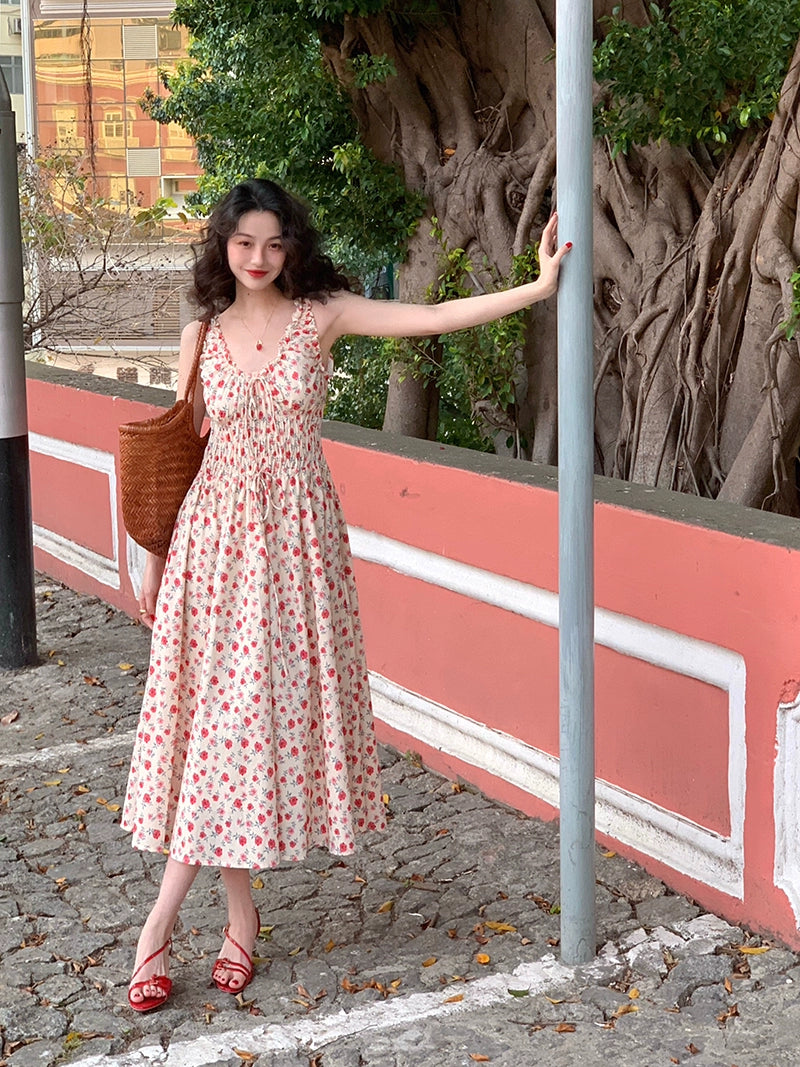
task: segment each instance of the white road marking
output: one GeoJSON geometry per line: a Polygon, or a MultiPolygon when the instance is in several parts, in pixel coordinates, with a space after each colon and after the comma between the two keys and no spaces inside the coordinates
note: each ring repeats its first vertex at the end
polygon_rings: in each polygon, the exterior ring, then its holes
{"type": "Polygon", "coordinates": [[[232,1031],[171,1044],[166,1050],[160,1045],[145,1046],[118,1056],[96,1055],[72,1062],[71,1067],[172,1067],[190,1067],[219,1062],[232,1056],[235,1049],[256,1054],[286,1051],[317,1051],[339,1039],[402,1028],[426,1019],[441,1018],[510,1002],[509,989],[528,989],[531,995],[552,991],[574,979],[574,970],[559,963],[550,955],[540,961],[522,964],[511,973],[494,974],[465,985],[448,987],[449,994],[463,993],[464,1001],[447,1004],[444,992],[411,994],[405,997],[398,995],[384,1001],[371,1003],[348,1012],[341,1010],[326,1016],[306,1017],[287,1024],[271,1024],[255,1029],[232,1031]]]}
{"type": "Polygon", "coordinates": [[[27,766],[46,764],[53,762],[66,762],[70,759],[105,751],[126,748],[132,749],[136,736],[136,731],[128,731],[122,734],[108,735],[91,739],[85,742],[69,742],[41,749],[33,749],[7,756],[0,756],[0,769],[9,767],[22,770],[27,766]]]}

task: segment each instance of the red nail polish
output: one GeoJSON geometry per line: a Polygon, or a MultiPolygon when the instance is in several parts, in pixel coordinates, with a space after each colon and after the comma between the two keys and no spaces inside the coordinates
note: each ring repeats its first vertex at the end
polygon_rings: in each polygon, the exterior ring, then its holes
{"type": "Polygon", "coordinates": [[[566,248],[569,249],[573,248],[572,247],[572,242],[567,242],[566,244],[566,248]]]}

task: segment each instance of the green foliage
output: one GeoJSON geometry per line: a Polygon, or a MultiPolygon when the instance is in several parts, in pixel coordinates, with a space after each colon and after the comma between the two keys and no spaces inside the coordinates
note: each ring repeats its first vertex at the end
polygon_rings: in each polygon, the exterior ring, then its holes
{"type": "Polygon", "coordinates": [[[774,112],[788,64],[800,33],[800,0],[675,0],[649,4],[650,23],[637,27],[621,17],[619,8],[605,21],[606,37],[595,49],[594,72],[606,95],[596,111],[596,132],[609,138],[616,152],[628,152],[633,145],[662,140],[687,146],[695,142],[724,146],[743,128],[767,124],[774,112]]]}
{"type": "Polygon", "coordinates": [[[784,332],[787,340],[791,341],[794,337],[800,327],[800,266],[792,274],[789,279],[789,283],[792,289],[792,300],[789,317],[784,321],[780,323],[780,327],[784,332]]]}
{"type": "Polygon", "coordinates": [[[334,371],[329,383],[328,399],[325,413],[327,418],[339,421],[352,423],[374,429],[380,429],[383,423],[392,355],[391,344],[385,340],[366,337],[349,336],[340,339],[334,347],[334,371]]]}
{"type": "MultiPolygon", "coordinates": [[[[508,446],[515,455],[521,455],[527,444],[518,420],[516,382],[522,369],[522,350],[525,338],[525,310],[481,326],[436,338],[394,341],[396,358],[408,364],[411,373],[420,378],[435,377],[440,393],[440,440],[468,447],[489,450],[493,447],[488,424],[508,431],[508,446]]],[[[474,267],[464,248],[449,249],[438,221],[434,218],[432,234],[442,247],[438,279],[426,292],[427,301],[433,303],[474,295],[474,267]]],[[[490,289],[498,290],[534,280],[538,273],[538,249],[528,247],[522,255],[514,257],[509,278],[493,277],[490,289]]],[[[488,264],[483,263],[484,271],[489,272],[488,264]]]]}
{"type": "Polygon", "coordinates": [[[353,74],[354,85],[361,90],[370,84],[385,81],[390,77],[396,76],[397,72],[394,62],[386,55],[373,56],[362,54],[349,60],[348,64],[353,74]]]}
{"type": "MultiPolygon", "coordinates": [[[[192,32],[188,59],[172,74],[161,75],[166,97],[149,91],[142,104],[156,121],[178,123],[194,137],[203,174],[193,205],[197,211],[216,201],[236,182],[250,176],[267,177],[282,183],[314,206],[316,225],[344,250],[357,248],[376,259],[399,258],[422,212],[423,198],[408,191],[398,170],[380,163],[360,141],[348,99],[323,62],[320,40],[321,19],[381,9],[384,3],[318,4],[284,0],[179,0],[173,17],[192,32]]],[[[395,70],[387,57],[365,57],[356,64],[355,79],[364,84],[391,76],[395,70]]]]}

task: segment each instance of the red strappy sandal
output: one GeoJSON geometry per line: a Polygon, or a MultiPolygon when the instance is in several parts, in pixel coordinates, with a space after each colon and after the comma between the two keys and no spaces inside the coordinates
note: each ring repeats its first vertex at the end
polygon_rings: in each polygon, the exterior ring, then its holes
{"type": "Polygon", "coordinates": [[[170,938],[162,947],[145,959],[134,972],[128,991],[128,998],[130,1006],[137,1012],[147,1012],[163,1005],[170,995],[172,988],[172,980],[165,975],[154,975],[145,980],[137,982],[134,980],[144,967],[161,954],[171,948],[172,942],[170,938]],[[146,997],[139,1001],[132,1000],[131,993],[136,990],[140,990],[149,985],[156,985],[163,995],[146,997]]]}
{"type": "MultiPolygon", "coordinates": [[[[217,988],[224,992],[235,995],[243,991],[252,979],[254,974],[253,957],[234,939],[230,936],[228,923],[223,930],[223,936],[228,939],[247,961],[247,965],[223,957],[216,960],[212,970],[212,978],[217,988]],[[244,980],[241,985],[233,987],[230,983],[230,979],[225,981],[218,978],[218,970],[226,970],[242,976],[244,980]]],[[[256,909],[257,930],[255,935],[257,939],[261,926],[258,910],[256,909]]]]}

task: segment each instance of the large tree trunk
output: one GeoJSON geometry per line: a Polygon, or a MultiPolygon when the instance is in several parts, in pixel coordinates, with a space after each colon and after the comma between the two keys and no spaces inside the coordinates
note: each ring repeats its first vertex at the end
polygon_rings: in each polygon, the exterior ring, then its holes
{"type": "MultiPolygon", "coordinates": [[[[787,280],[800,260],[797,205],[800,198],[800,48],[795,56],[770,131],[744,135],[721,162],[704,151],[651,145],[615,158],[602,140],[595,146],[596,469],[601,473],[783,511],[798,511],[794,469],[800,434],[800,352],[778,326],[788,316],[793,294],[787,280]]],[[[450,247],[464,247],[476,261],[506,274],[513,253],[538,237],[551,208],[555,171],[554,5],[552,0],[475,0],[449,9],[422,30],[405,32],[386,15],[347,19],[343,31],[326,38],[325,53],[338,78],[350,88],[363,138],[379,157],[399,165],[409,186],[425,193],[450,247]],[[398,76],[360,90],[353,89],[348,59],[364,53],[392,58],[398,76]]],[[[521,417],[530,425],[528,455],[541,462],[556,460],[556,360],[554,301],[535,307],[526,352],[526,391],[517,398],[521,417]]],[[[425,395],[404,403],[393,384],[389,407],[393,430],[431,434],[434,405],[425,395]]],[[[425,222],[412,242],[410,296],[418,299],[437,273],[425,222]]],[[[637,22],[647,17],[640,0],[628,0],[621,13],[637,22]]],[[[595,18],[611,13],[618,0],[595,0],[595,18]]]]}

